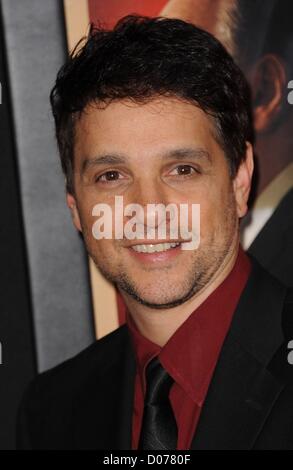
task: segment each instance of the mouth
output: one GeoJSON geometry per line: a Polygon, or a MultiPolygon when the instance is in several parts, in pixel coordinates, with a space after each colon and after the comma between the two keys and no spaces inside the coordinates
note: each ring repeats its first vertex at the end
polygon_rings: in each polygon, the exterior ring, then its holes
{"type": "Polygon", "coordinates": [[[138,253],[158,253],[166,251],[177,247],[182,244],[179,242],[174,242],[170,243],[166,243],[148,244],[139,244],[129,247],[133,250],[138,253]]]}
{"type": "Polygon", "coordinates": [[[159,264],[170,261],[181,254],[182,254],[181,245],[183,243],[174,241],[175,242],[163,243],[154,243],[138,244],[127,247],[133,258],[139,261],[144,263],[159,264]]]}

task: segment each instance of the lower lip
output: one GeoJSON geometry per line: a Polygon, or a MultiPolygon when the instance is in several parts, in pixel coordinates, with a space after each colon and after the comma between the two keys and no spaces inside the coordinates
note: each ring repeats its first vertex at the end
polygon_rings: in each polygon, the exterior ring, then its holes
{"type": "Polygon", "coordinates": [[[152,262],[150,263],[162,262],[170,260],[177,256],[178,256],[181,251],[181,245],[176,246],[178,247],[173,248],[163,251],[159,252],[149,253],[138,252],[129,247],[129,249],[132,255],[133,256],[137,259],[144,262],[152,262]]]}

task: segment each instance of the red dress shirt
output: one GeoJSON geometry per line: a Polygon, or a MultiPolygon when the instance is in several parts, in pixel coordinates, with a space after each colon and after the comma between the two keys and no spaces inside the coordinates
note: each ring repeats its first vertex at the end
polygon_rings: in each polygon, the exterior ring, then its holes
{"type": "Polygon", "coordinates": [[[241,294],[248,279],[251,269],[251,262],[240,246],[234,267],[225,279],[212,293],[185,321],[162,348],[144,337],[138,330],[129,313],[127,313],[127,323],[135,349],[137,368],[135,383],[134,404],[132,428],[132,449],[137,449],[141,427],[144,403],[145,385],[145,369],[150,360],[158,355],[161,363],[174,380],[169,397],[178,427],[178,435],[177,450],[189,450],[195,432],[202,408],[219,354],[241,294]]]}

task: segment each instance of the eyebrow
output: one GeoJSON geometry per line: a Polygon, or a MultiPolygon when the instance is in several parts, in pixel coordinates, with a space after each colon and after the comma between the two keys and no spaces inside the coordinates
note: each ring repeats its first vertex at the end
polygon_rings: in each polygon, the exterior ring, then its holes
{"type": "MultiPolygon", "coordinates": [[[[212,160],[210,153],[206,150],[197,146],[196,148],[178,148],[169,150],[161,155],[163,160],[169,160],[173,159],[184,160],[190,159],[203,160],[207,160],[210,164],[212,160]]],[[[107,154],[101,154],[92,158],[87,158],[83,161],[81,169],[81,174],[84,174],[87,169],[95,166],[106,165],[111,165],[124,164],[128,161],[127,157],[122,154],[116,153],[107,154]]]]}
{"type": "Polygon", "coordinates": [[[211,164],[212,160],[210,153],[206,150],[202,148],[198,147],[194,148],[181,148],[173,149],[164,154],[163,153],[163,158],[166,159],[171,159],[175,158],[181,160],[192,159],[203,160],[207,160],[211,164]]]}
{"type": "Polygon", "coordinates": [[[102,154],[92,158],[87,158],[83,161],[81,169],[81,174],[84,174],[87,169],[94,166],[105,165],[109,165],[122,164],[127,162],[127,160],[123,155],[117,154],[102,154]]]}

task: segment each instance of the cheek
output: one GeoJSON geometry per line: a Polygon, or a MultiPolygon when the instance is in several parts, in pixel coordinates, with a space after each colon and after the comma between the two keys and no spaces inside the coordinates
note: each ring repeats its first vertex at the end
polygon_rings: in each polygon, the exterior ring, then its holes
{"type": "Polygon", "coordinates": [[[215,184],[200,198],[200,215],[201,237],[206,238],[213,233],[217,232],[228,223],[232,222],[232,220],[226,220],[234,217],[232,211],[234,200],[234,196],[229,185],[220,187],[215,184]]]}
{"type": "Polygon", "coordinates": [[[91,233],[87,233],[85,240],[86,247],[88,252],[98,265],[105,266],[112,266],[116,264],[118,260],[117,256],[119,256],[119,250],[118,253],[114,244],[113,240],[105,240],[107,239],[96,240],[91,233]]]}

